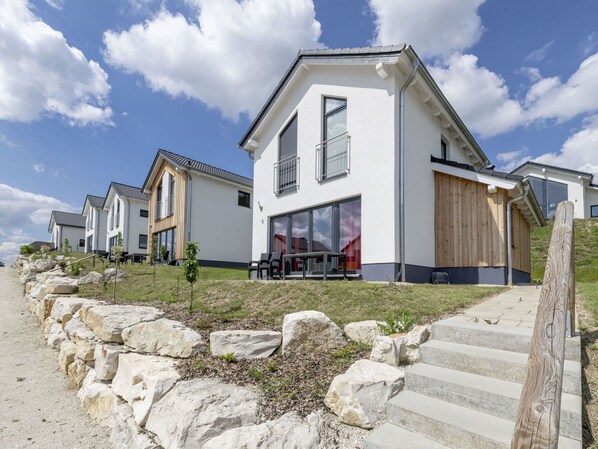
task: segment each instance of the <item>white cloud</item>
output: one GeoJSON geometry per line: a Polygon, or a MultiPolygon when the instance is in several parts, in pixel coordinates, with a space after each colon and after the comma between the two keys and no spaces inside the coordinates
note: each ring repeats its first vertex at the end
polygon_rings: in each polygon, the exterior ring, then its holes
{"type": "Polygon", "coordinates": [[[33,166],[33,170],[37,173],[39,173],[44,172],[45,168],[43,165],[44,164],[34,164],[33,166]]]}
{"type": "Polygon", "coordinates": [[[13,142],[5,135],[0,133],[0,144],[3,144],[7,146],[8,147],[16,147],[17,145],[13,142]]]}
{"type": "Polygon", "coordinates": [[[547,56],[552,46],[556,42],[553,40],[547,43],[541,47],[529,53],[523,60],[529,63],[539,63],[543,61],[547,56]]]}
{"type": "Polygon", "coordinates": [[[529,154],[529,149],[526,147],[521,148],[523,149],[507,152],[497,154],[496,160],[502,163],[498,168],[501,171],[510,172],[532,158],[529,154]]]}
{"type": "Polygon", "coordinates": [[[559,151],[555,152],[547,153],[533,159],[534,161],[551,165],[583,171],[598,175],[598,141],[598,115],[585,120],[583,128],[569,137],[564,143],[559,151]]]}
{"type": "Polygon", "coordinates": [[[163,9],[152,18],[125,31],[107,31],[104,35],[105,59],[108,63],[125,71],[142,75],[149,86],[156,91],[162,91],[172,96],[190,97],[204,102],[208,107],[219,109],[225,117],[235,120],[241,112],[254,116],[299,48],[321,46],[318,40],[321,33],[319,22],[315,20],[315,12],[312,0],[295,0],[291,2],[273,2],[269,0],[187,0],[187,3],[195,7],[195,17],[191,18],[163,9]]]}
{"type": "Polygon", "coordinates": [[[44,0],[48,5],[56,9],[61,10],[62,10],[63,6],[63,0],[44,0]]]}
{"type": "Polygon", "coordinates": [[[375,16],[376,34],[374,41],[375,45],[383,45],[404,43],[411,44],[421,57],[425,58],[438,56],[445,57],[456,51],[461,51],[474,45],[480,38],[484,30],[478,10],[485,0],[461,0],[454,2],[443,0],[369,0],[369,5],[375,16]]]}
{"type": "Polygon", "coordinates": [[[45,195],[29,192],[4,184],[0,184],[0,210],[4,211],[0,215],[0,227],[14,227],[23,228],[24,226],[33,225],[48,224],[52,210],[60,210],[70,212],[76,210],[72,206],[56,198],[45,195]]]}
{"type": "Polygon", "coordinates": [[[429,67],[430,72],[456,110],[464,120],[466,125],[484,137],[493,135],[508,131],[524,122],[524,111],[519,102],[510,98],[509,91],[504,79],[499,75],[477,64],[478,60],[475,55],[455,53],[442,65],[429,67]]]}
{"type": "Polygon", "coordinates": [[[594,52],[598,49],[598,32],[592,32],[584,38],[584,40],[580,43],[580,47],[585,57],[594,52]]]}
{"type": "Polygon", "coordinates": [[[529,149],[527,147],[521,148],[523,149],[507,152],[505,152],[497,154],[497,160],[501,161],[502,162],[508,162],[520,157],[524,154],[529,152],[529,149]]]}
{"type": "MultiPolygon", "coordinates": [[[[97,62],[87,59],[79,49],[69,46],[64,36],[59,31],[55,30],[33,14],[27,0],[0,1],[0,41],[3,49],[0,53],[0,120],[20,121],[27,122],[38,119],[44,115],[56,115],[64,117],[71,126],[79,126],[93,124],[111,124],[112,109],[107,105],[107,99],[110,89],[106,73],[97,62]]],[[[57,5],[62,3],[53,1],[57,5]]]]}
{"type": "Polygon", "coordinates": [[[19,253],[19,249],[21,245],[28,244],[35,240],[22,229],[18,228],[13,229],[7,232],[0,228],[0,261],[1,261],[8,265],[12,263],[19,253]]]}
{"type": "Polygon", "coordinates": [[[529,67],[525,66],[520,68],[517,72],[527,77],[531,82],[536,82],[543,78],[542,77],[539,69],[534,67],[529,67]]]}

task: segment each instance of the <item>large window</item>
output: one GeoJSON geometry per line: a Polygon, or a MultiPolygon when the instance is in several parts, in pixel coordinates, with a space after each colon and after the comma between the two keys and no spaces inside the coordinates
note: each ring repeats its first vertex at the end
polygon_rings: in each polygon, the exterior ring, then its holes
{"type": "MultiPolygon", "coordinates": [[[[356,271],[361,269],[361,201],[360,198],[334,203],[306,210],[294,212],[280,216],[271,218],[270,251],[281,251],[286,254],[321,251],[344,252],[347,256],[347,269],[356,271]],[[290,234],[291,238],[287,238],[290,234]]],[[[306,268],[308,272],[321,272],[323,268],[321,261],[310,260],[310,266],[306,268]]],[[[289,267],[292,272],[301,270],[300,262],[293,258],[293,264],[289,267]]],[[[338,260],[330,260],[328,269],[338,268],[338,260]]]]}
{"type": "Polygon", "coordinates": [[[157,238],[157,245],[155,257],[159,260],[168,261],[175,260],[177,256],[176,253],[176,228],[171,228],[169,229],[155,234],[157,238]]]}
{"type": "Polygon", "coordinates": [[[566,184],[530,176],[528,179],[540,206],[542,212],[545,218],[550,220],[554,219],[556,213],[556,209],[559,203],[568,199],[568,188],[566,184]]]}
{"type": "Polygon", "coordinates": [[[298,169],[297,146],[297,115],[295,115],[281,133],[279,137],[279,159],[275,166],[275,190],[277,194],[283,193],[297,188],[298,169]]]}
{"type": "Polygon", "coordinates": [[[168,215],[172,215],[174,212],[175,187],[175,177],[171,174],[169,174],[170,180],[169,200],[168,201],[168,215]]]}

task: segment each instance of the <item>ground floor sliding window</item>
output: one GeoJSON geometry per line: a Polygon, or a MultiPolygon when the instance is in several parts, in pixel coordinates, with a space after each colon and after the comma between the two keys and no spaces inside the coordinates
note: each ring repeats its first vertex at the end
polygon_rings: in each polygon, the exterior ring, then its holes
{"type": "MultiPolygon", "coordinates": [[[[343,252],[347,255],[346,261],[348,270],[356,272],[361,270],[361,198],[354,198],[347,200],[328,204],[304,210],[291,212],[280,216],[272,217],[270,221],[270,252],[280,251],[284,254],[289,254],[320,251],[343,252]]],[[[306,269],[310,273],[317,274],[323,271],[323,261],[310,260],[306,269]]],[[[302,270],[300,259],[292,259],[292,263],[285,268],[291,272],[297,272],[302,270]]],[[[333,259],[329,261],[328,270],[342,269],[337,260],[333,259]]]]}
{"type": "Polygon", "coordinates": [[[156,252],[155,256],[157,260],[170,261],[176,259],[176,226],[175,228],[171,228],[161,232],[154,234],[157,239],[156,252]]]}

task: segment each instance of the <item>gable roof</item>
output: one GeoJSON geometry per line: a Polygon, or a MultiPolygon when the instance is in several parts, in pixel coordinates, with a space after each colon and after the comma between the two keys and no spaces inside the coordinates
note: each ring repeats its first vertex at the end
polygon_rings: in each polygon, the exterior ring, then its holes
{"type": "Polygon", "coordinates": [[[567,168],[554,166],[540,163],[532,161],[527,161],[515,169],[511,173],[519,172],[520,171],[527,166],[531,166],[540,168],[544,168],[552,170],[559,171],[570,174],[584,177],[589,179],[592,184],[594,176],[592,173],[584,172],[567,168]]]}
{"type": "Polygon", "coordinates": [[[90,207],[96,207],[101,209],[103,206],[105,199],[104,197],[97,196],[88,194],[85,199],[83,207],[82,214],[84,213],[86,204],[89,203],[90,207]]]}
{"type": "Polygon", "coordinates": [[[158,162],[161,157],[176,167],[188,169],[211,176],[238,184],[251,188],[253,187],[253,180],[249,178],[204,163],[163,149],[159,149],[152,164],[142,188],[142,192],[147,192],[149,187],[150,181],[155,170],[158,166],[158,162]]]}
{"type": "Polygon", "coordinates": [[[54,210],[51,214],[48,232],[52,232],[51,227],[53,221],[57,225],[73,227],[80,228],[85,228],[86,219],[82,214],[72,213],[54,210]]]}
{"type": "MultiPolygon", "coordinates": [[[[141,188],[120,183],[115,182],[111,182],[109,186],[108,191],[106,195],[106,199],[108,199],[109,193],[112,188],[119,196],[144,201],[148,201],[150,197],[142,192],[141,188]]],[[[105,200],[102,205],[105,206],[105,200]]]]}
{"type": "Polygon", "coordinates": [[[374,47],[340,48],[332,49],[301,49],[264,105],[240,140],[238,146],[244,149],[252,136],[262,122],[289,82],[299,67],[304,64],[325,63],[355,63],[359,60],[363,63],[385,62],[397,64],[399,57],[402,53],[406,53],[413,62],[419,61],[418,72],[426,82],[443,107],[444,107],[468,142],[479,159],[481,165],[489,165],[490,161],[476,141],[459,116],[442,92],[411,46],[405,44],[374,47]]]}

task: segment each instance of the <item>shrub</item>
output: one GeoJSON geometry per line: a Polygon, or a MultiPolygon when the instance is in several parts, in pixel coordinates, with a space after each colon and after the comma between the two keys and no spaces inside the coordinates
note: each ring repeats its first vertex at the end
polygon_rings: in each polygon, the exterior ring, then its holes
{"type": "Polygon", "coordinates": [[[19,250],[20,255],[28,256],[34,253],[34,249],[33,249],[32,245],[22,245],[19,250]]]}
{"type": "Polygon", "coordinates": [[[385,324],[379,324],[380,328],[385,335],[392,335],[390,334],[409,332],[415,323],[413,317],[409,313],[405,312],[401,312],[397,317],[389,317],[385,320],[385,324]]]}
{"type": "Polygon", "coordinates": [[[70,265],[70,275],[74,277],[79,276],[81,272],[82,268],[82,266],[80,262],[76,262],[70,265]]]}

